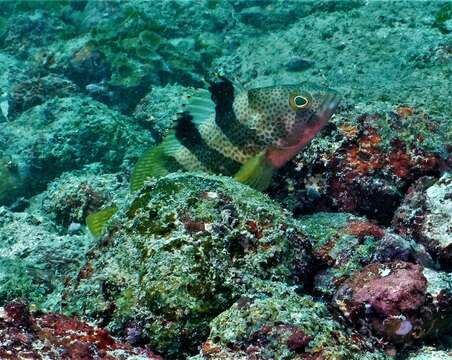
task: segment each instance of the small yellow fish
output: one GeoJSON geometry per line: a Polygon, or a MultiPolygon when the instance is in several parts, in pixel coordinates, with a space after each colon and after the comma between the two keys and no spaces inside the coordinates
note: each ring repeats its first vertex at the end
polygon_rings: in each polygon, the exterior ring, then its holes
{"type": "MultiPolygon", "coordinates": [[[[174,128],[161,143],[144,153],[135,166],[131,179],[131,191],[138,191],[147,179],[153,177],[161,177],[178,170],[203,172],[232,176],[239,181],[260,190],[264,190],[269,186],[274,171],[284,165],[300,151],[326,124],[338,106],[338,99],[335,93],[312,84],[283,85],[253,89],[236,94],[233,84],[228,79],[220,78],[220,81],[211,83],[208,90],[202,89],[196,91],[183,106],[174,128]]],[[[101,235],[103,224],[115,213],[116,208],[112,207],[90,215],[87,219],[88,227],[95,236],[101,235]]]]}

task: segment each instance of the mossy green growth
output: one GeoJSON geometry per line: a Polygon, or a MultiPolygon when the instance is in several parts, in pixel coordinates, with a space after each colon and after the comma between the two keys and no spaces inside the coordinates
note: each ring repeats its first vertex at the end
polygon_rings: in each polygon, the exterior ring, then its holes
{"type": "Polygon", "coordinates": [[[145,76],[146,71],[151,71],[152,69],[149,65],[147,66],[141,63],[127,58],[127,56],[119,56],[113,60],[112,65],[115,70],[112,75],[110,82],[111,85],[116,86],[134,87],[139,86],[145,76]]]}
{"type": "Polygon", "coordinates": [[[435,26],[439,28],[441,32],[445,33],[446,34],[450,33],[452,30],[452,23],[449,24],[449,26],[446,26],[446,22],[452,22],[452,3],[448,2],[445,2],[447,3],[443,4],[436,14],[435,19],[435,26]]]}
{"type": "Polygon", "coordinates": [[[366,345],[369,349],[372,344],[366,344],[364,338],[361,342],[353,340],[353,332],[343,327],[333,319],[325,304],[314,300],[311,296],[299,296],[295,289],[284,284],[272,282],[259,282],[256,291],[245,294],[239,299],[226,311],[217,316],[211,323],[211,332],[204,348],[209,350],[190,360],[201,359],[235,359],[248,358],[247,351],[252,347],[254,356],[259,359],[293,359],[310,358],[335,359],[386,359],[385,355],[380,351],[366,352],[366,345]]]}
{"type": "Polygon", "coordinates": [[[161,352],[169,359],[184,358],[197,352],[197,348],[208,335],[210,320],[229,307],[240,294],[253,287],[257,279],[269,279],[301,286],[300,279],[310,266],[310,249],[297,223],[265,195],[239,183],[230,178],[187,173],[175,173],[150,182],[138,193],[129,206],[119,210],[109,222],[105,236],[94,250],[75,286],[67,289],[67,311],[74,314],[83,314],[92,319],[104,322],[116,334],[123,335],[130,324],[137,324],[153,349],[161,352]]]}
{"type": "Polygon", "coordinates": [[[343,228],[349,220],[358,218],[356,216],[346,213],[331,213],[321,212],[311,216],[306,216],[301,219],[303,229],[313,241],[314,246],[322,246],[336,234],[338,230],[343,228]]]}

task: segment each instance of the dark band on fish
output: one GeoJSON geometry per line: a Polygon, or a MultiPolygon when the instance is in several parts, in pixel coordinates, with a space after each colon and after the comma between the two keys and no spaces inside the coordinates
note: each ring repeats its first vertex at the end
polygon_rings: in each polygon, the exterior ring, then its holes
{"type": "Polygon", "coordinates": [[[162,155],[162,160],[165,164],[165,168],[167,169],[169,173],[176,172],[180,170],[185,170],[185,169],[184,165],[179,162],[174,156],[170,155],[164,155],[163,157],[162,155]]]}
{"type": "Polygon", "coordinates": [[[188,113],[185,112],[180,114],[175,130],[175,134],[180,143],[188,149],[205,167],[214,172],[228,175],[236,173],[242,165],[238,162],[225,156],[215,149],[210,147],[204,140],[193,122],[193,117],[188,113]]]}
{"type": "Polygon", "coordinates": [[[209,89],[212,95],[212,99],[216,105],[215,108],[215,122],[222,132],[234,146],[241,147],[245,147],[253,143],[256,145],[266,145],[259,141],[256,131],[239,122],[233,109],[234,95],[234,88],[232,82],[222,77],[220,82],[211,83],[209,89]]]}

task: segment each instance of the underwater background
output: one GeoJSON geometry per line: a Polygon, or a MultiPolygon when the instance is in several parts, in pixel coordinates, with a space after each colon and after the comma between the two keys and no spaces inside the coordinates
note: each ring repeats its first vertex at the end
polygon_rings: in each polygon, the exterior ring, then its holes
{"type": "Polygon", "coordinates": [[[1,1],[0,14],[0,359],[189,359],[193,360],[322,359],[386,359],[433,360],[452,359],[452,155],[452,1],[298,1],[264,0],[68,1],[1,1]],[[177,172],[150,181],[138,192],[130,192],[130,178],[137,161],[146,150],[161,143],[174,126],[184,98],[198,88],[206,88],[211,78],[227,78],[240,90],[285,84],[310,83],[334,89],[342,101],[330,121],[300,153],[274,174],[270,187],[260,192],[229,177],[199,172],[177,172]],[[114,206],[117,210],[99,236],[93,236],[85,225],[87,217],[114,206]]]}

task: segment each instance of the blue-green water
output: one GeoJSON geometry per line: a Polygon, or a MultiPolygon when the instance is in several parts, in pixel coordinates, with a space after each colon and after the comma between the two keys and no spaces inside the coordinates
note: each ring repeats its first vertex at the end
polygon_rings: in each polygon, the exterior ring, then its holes
{"type": "Polygon", "coordinates": [[[68,1],[2,1],[0,10],[0,305],[5,309],[21,300],[32,310],[31,320],[24,323],[0,310],[0,359],[124,359],[161,357],[165,359],[451,359],[452,249],[451,145],[452,3],[447,1],[291,1],[270,0],[68,1]],[[72,323],[79,344],[72,349],[56,330],[39,331],[39,319],[46,313],[65,314],[106,329],[125,349],[83,338],[72,323]],[[85,220],[102,210],[115,208],[102,224],[96,222],[100,233],[89,231],[85,220]],[[15,329],[31,340],[10,340],[15,329]],[[140,185],[129,187],[134,175],[140,185]]]}

